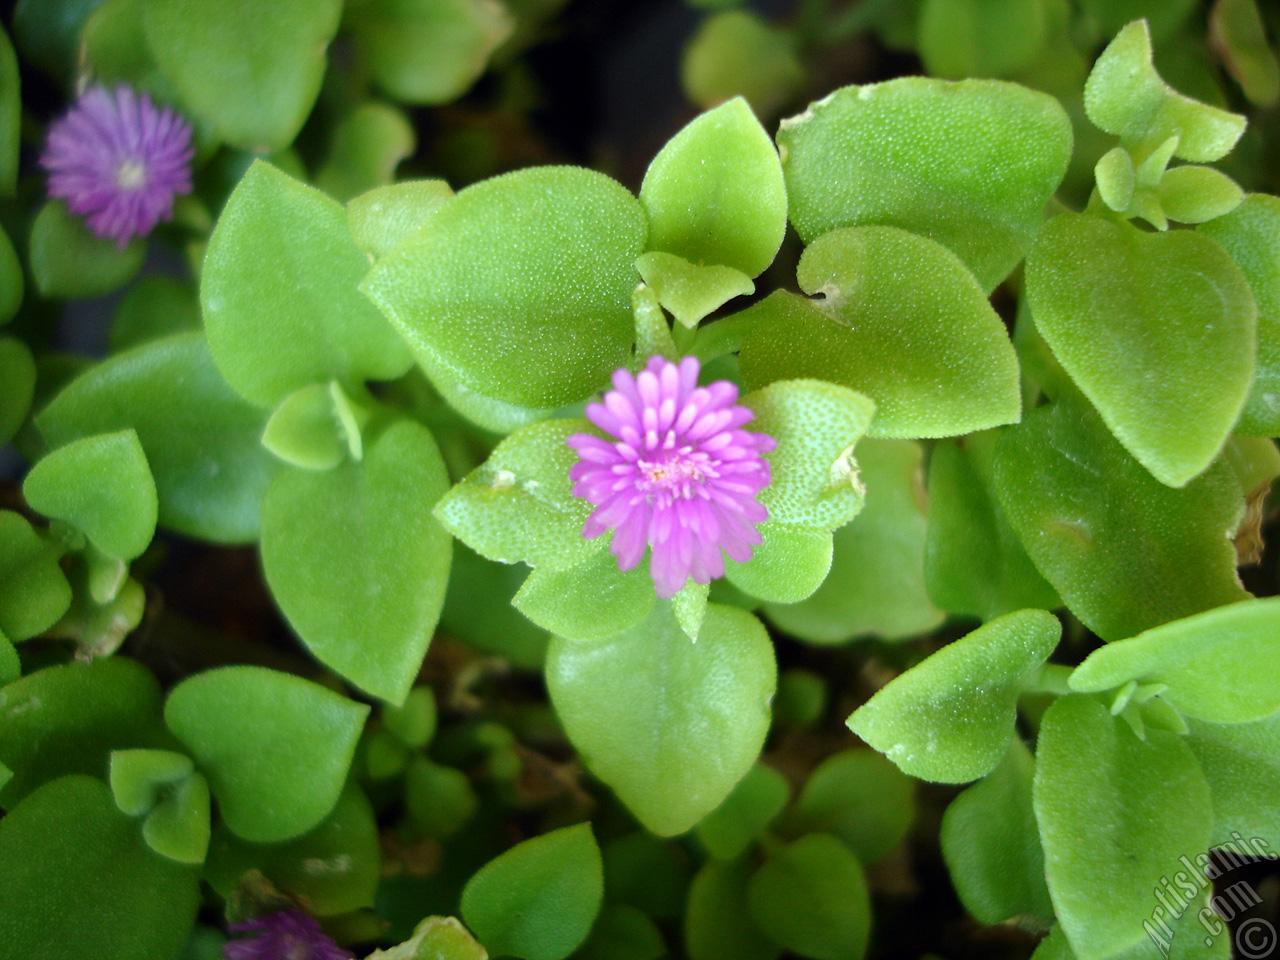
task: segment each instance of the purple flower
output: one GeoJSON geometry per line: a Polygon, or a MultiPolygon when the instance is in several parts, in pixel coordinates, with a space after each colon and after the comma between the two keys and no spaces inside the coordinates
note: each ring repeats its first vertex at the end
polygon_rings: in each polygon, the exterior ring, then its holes
{"type": "Polygon", "coordinates": [[[257,936],[229,942],[222,947],[225,960],[352,960],[353,955],[340,947],[324,933],[316,920],[303,911],[297,909],[258,917],[232,925],[229,929],[234,933],[255,932],[257,936]]]}
{"type": "Polygon", "coordinates": [[[115,239],[122,249],[132,237],[147,235],[159,221],[171,217],[175,196],[191,192],[190,163],[195,152],[191,146],[192,127],[178,114],[169,108],[157,108],[148,96],[123,85],[112,91],[95,85],[85,91],[69,112],[51,126],[40,163],[49,173],[49,196],[64,199],[72,213],[85,217],[90,228],[101,237],[115,239]]]}
{"type": "Polygon", "coordinates": [[[588,419],[615,440],[610,442],[588,434],[574,434],[567,441],[581,459],[570,470],[574,493],[596,505],[582,532],[589,540],[613,528],[611,548],[622,571],[636,567],[648,545],[651,549],[650,572],[659,597],[670,598],[684,588],[689,577],[702,584],[724,574],[722,550],[738,563],[752,558],[752,546],[762,541],[754,525],[767,519],[767,510],[754,498],[770,481],[770,467],[762,456],[777,445],[771,436],[740,429],[753,418],[750,410],[737,404],[738,388],[726,380],[698,388],[699,362],[688,356],[677,365],[657,356],[636,377],[624,369],[613,373],[613,389],[585,409],[588,419]]]}

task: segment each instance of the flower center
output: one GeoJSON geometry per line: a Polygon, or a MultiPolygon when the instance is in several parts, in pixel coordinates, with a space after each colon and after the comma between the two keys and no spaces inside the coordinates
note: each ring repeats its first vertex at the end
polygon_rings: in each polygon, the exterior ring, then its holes
{"type": "Polygon", "coordinates": [[[661,460],[637,460],[640,477],[640,486],[646,493],[666,493],[674,497],[687,499],[694,496],[694,489],[715,473],[713,465],[704,458],[683,456],[678,454],[661,460]]]}
{"type": "Polygon", "coordinates": [[[146,169],[142,161],[137,159],[127,159],[121,163],[117,170],[116,178],[118,187],[125,190],[135,190],[140,188],[144,185],[146,176],[146,169]]]}

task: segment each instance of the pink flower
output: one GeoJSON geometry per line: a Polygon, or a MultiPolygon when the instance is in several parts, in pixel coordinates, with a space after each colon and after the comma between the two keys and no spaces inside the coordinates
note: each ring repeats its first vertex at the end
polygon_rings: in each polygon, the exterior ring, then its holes
{"type": "Polygon", "coordinates": [[[296,909],[258,917],[232,925],[229,929],[234,933],[252,933],[252,937],[230,941],[223,946],[223,954],[226,960],[352,960],[353,955],[340,947],[324,933],[318,922],[303,911],[296,909]]]}
{"type": "Polygon", "coordinates": [[[192,127],[174,110],[154,106],[149,96],[122,85],[113,91],[95,85],[86,90],[69,112],[51,126],[40,163],[49,173],[49,196],[64,199],[72,213],[85,217],[90,228],[101,237],[115,239],[122,249],[133,236],[146,236],[158,222],[171,217],[175,196],[191,192],[192,127]]]}
{"type": "Polygon", "coordinates": [[[622,368],[613,374],[614,389],[586,408],[587,417],[614,440],[608,441],[589,434],[574,434],[567,441],[581,459],[570,471],[574,494],[596,505],[582,532],[588,540],[614,529],[611,547],[621,570],[631,570],[639,563],[647,546],[651,548],[650,571],[659,598],[672,598],[690,579],[705,584],[725,573],[721,549],[737,562],[749,560],[761,538],[756,528],[768,515],[755,496],[770,482],[770,467],[762,457],[777,445],[771,436],[740,429],[753,418],[750,409],[737,405],[738,387],[725,380],[698,388],[699,362],[688,356],[677,365],[655,356],[637,376],[622,368]]]}

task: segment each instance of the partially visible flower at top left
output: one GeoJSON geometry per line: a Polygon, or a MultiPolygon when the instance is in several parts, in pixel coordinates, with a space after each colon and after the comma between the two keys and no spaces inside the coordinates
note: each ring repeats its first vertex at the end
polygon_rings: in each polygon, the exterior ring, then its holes
{"type": "Polygon", "coordinates": [[[227,942],[223,948],[225,960],[352,960],[353,955],[339,946],[325,934],[317,921],[305,912],[296,909],[257,917],[232,925],[229,929],[234,933],[254,933],[253,937],[227,942]]]}
{"type": "Polygon", "coordinates": [[[135,236],[146,236],[158,222],[172,217],[174,197],[191,192],[192,128],[175,110],[154,105],[149,96],[122,85],[111,91],[98,84],[87,89],[67,114],[52,124],[39,163],[49,174],[49,196],[65,200],[70,211],[85,218],[90,228],[101,237],[114,239],[122,249],[135,236]]]}

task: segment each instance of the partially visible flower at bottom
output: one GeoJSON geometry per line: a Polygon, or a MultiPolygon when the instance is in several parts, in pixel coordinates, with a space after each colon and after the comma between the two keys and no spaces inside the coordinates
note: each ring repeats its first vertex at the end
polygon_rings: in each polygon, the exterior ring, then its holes
{"type": "Polygon", "coordinates": [[[192,128],[178,113],[168,107],[156,107],[146,93],[140,95],[125,85],[111,91],[100,85],[87,88],[67,114],[52,124],[39,164],[49,172],[49,196],[64,199],[72,213],[86,218],[89,227],[101,237],[113,239],[123,248],[133,236],[146,236],[159,222],[172,216],[174,197],[191,192],[192,128]]]}
{"type": "Polygon", "coordinates": [[[291,910],[253,918],[230,926],[232,933],[254,933],[254,936],[225,943],[222,953],[227,960],[353,960],[353,954],[340,947],[324,933],[319,923],[312,917],[301,910],[291,910]]]}
{"type": "Polygon", "coordinates": [[[705,387],[696,386],[700,368],[697,359],[687,356],[678,364],[655,356],[637,376],[622,368],[613,374],[613,389],[586,408],[587,418],[613,440],[579,432],[566,440],[581,458],[570,470],[574,494],[596,505],[582,532],[588,540],[614,529],[611,547],[621,570],[632,570],[650,547],[650,571],[658,597],[670,598],[684,588],[689,578],[704,584],[724,574],[723,550],[733,561],[746,562],[762,539],[755,526],[767,519],[767,511],[755,497],[771,480],[769,464],[762,457],[777,445],[770,436],[741,429],[753,418],[750,410],[737,404],[738,388],[730,381],[717,381],[705,387]]]}

